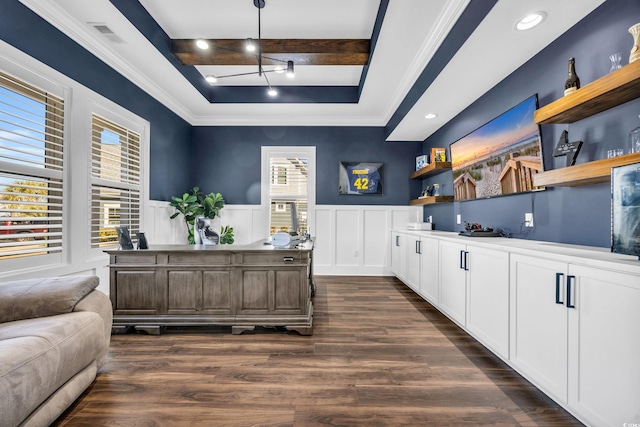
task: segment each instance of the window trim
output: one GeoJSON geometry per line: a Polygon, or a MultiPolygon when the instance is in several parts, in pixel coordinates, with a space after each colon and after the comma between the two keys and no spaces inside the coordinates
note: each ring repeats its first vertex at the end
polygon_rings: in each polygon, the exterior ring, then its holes
{"type": "MultiPolygon", "coordinates": [[[[0,58],[8,60],[2,64],[0,71],[7,76],[21,82],[27,90],[33,89],[47,93],[41,99],[22,93],[20,87],[14,88],[9,85],[8,89],[37,102],[46,104],[48,95],[61,99],[64,128],[61,136],[62,154],[65,157],[68,150],[69,136],[66,126],[70,112],[69,100],[72,92],[66,87],[43,77],[31,70],[27,69],[0,55],[0,58]]],[[[68,233],[64,207],[61,212],[62,221],[60,225],[60,250],[56,250],[35,256],[27,256],[0,260],[0,265],[3,271],[11,272],[11,271],[32,269],[34,264],[41,265],[61,265],[68,255],[69,248],[68,233]]],[[[0,167],[5,173],[27,177],[33,177],[37,179],[56,179],[61,181],[62,205],[68,196],[69,184],[68,159],[64,158],[65,166],[60,170],[44,168],[35,170],[31,166],[0,160],[0,167]]],[[[47,115],[51,112],[47,106],[45,112],[45,123],[49,120],[47,115]]]]}
{"type": "Polygon", "coordinates": [[[98,178],[93,178],[91,173],[92,161],[92,152],[91,148],[93,127],[91,118],[96,115],[129,130],[137,133],[140,137],[140,169],[139,174],[140,184],[135,186],[128,183],[121,183],[118,188],[135,189],[140,191],[139,223],[140,231],[144,232],[146,207],[148,202],[149,188],[148,174],[150,143],[149,145],[150,123],[124,108],[114,104],[109,105],[103,100],[90,99],[88,108],[85,113],[87,129],[86,141],[89,147],[86,153],[86,166],[88,184],[86,189],[87,205],[87,233],[84,240],[84,244],[88,251],[96,257],[104,254],[103,249],[113,249],[118,245],[105,247],[92,247],[92,238],[90,226],[91,218],[91,192],[93,184],[110,184],[98,178]]]}
{"type": "Polygon", "coordinates": [[[306,157],[308,161],[307,169],[308,173],[307,222],[309,233],[313,236],[315,232],[316,183],[316,146],[261,146],[261,211],[264,224],[262,228],[267,238],[270,234],[269,228],[270,212],[270,188],[271,178],[270,157],[306,157]]]}
{"type": "MultiPolygon", "coordinates": [[[[65,168],[63,172],[64,197],[63,216],[63,236],[65,243],[62,252],[34,257],[29,257],[3,260],[0,264],[0,279],[38,277],[53,275],[88,274],[93,273],[99,274],[104,279],[104,265],[109,256],[100,249],[91,250],[87,222],[89,209],[88,188],[90,165],[87,161],[90,151],[87,146],[91,133],[90,117],[92,112],[102,112],[102,115],[112,114],[137,124],[141,129],[141,165],[143,171],[141,177],[143,183],[141,193],[141,226],[153,226],[153,221],[149,221],[148,215],[150,126],[148,121],[107,98],[10,45],[0,40],[0,69],[7,74],[24,81],[64,100],[65,131],[63,141],[65,152],[65,168]]],[[[108,280],[101,285],[108,293],[108,280]]],[[[10,169],[21,174],[22,170],[10,169]]]]}

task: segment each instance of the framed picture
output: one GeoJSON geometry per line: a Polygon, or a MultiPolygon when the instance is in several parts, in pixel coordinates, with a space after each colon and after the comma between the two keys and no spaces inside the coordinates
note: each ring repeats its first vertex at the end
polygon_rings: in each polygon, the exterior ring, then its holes
{"type": "Polygon", "coordinates": [[[611,252],[637,256],[640,260],[640,163],[634,164],[620,166],[612,168],[612,177],[611,181],[612,191],[612,215],[611,238],[611,252]]]}
{"type": "Polygon", "coordinates": [[[431,151],[431,161],[434,162],[446,162],[446,149],[444,148],[432,148],[431,151]]]}
{"type": "Polygon", "coordinates": [[[383,163],[353,162],[343,162],[341,161],[339,165],[339,194],[362,195],[383,195],[383,163]]]}
{"type": "Polygon", "coordinates": [[[421,155],[416,157],[416,171],[419,170],[428,165],[428,162],[427,155],[421,155]]]}

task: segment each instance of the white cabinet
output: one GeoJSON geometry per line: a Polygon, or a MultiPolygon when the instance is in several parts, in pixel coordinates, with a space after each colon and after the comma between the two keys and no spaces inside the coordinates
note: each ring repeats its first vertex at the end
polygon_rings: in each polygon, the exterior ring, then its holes
{"type": "Polygon", "coordinates": [[[482,243],[450,235],[439,234],[401,233],[393,250],[394,272],[417,292],[530,381],[586,424],[595,426],[640,425],[640,293],[640,263],[633,259],[593,248],[564,246],[542,243],[482,239],[482,243]],[[395,260],[395,256],[404,258],[404,262],[395,260]]]}
{"type": "Polygon", "coordinates": [[[509,296],[508,253],[504,251],[446,241],[440,241],[440,308],[486,346],[504,358],[508,357],[509,323],[509,296]]]}
{"type": "Polygon", "coordinates": [[[420,241],[421,273],[420,277],[419,294],[433,305],[439,306],[439,243],[437,239],[423,237],[420,241]]]}
{"type": "Polygon", "coordinates": [[[413,235],[405,235],[405,247],[407,263],[406,268],[405,283],[417,293],[419,293],[420,278],[421,272],[421,241],[419,236],[413,235]]]}
{"type": "Polygon", "coordinates": [[[532,382],[559,402],[567,403],[568,311],[566,304],[566,280],[568,264],[548,259],[512,254],[510,261],[510,298],[511,302],[510,363],[532,382]]]}
{"type": "Polygon", "coordinates": [[[447,241],[440,241],[439,247],[440,293],[440,309],[459,325],[465,328],[466,314],[466,263],[467,258],[466,245],[447,241]]]}
{"type": "Polygon", "coordinates": [[[392,263],[392,271],[396,277],[405,282],[406,268],[407,262],[406,253],[406,249],[405,240],[407,240],[407,236],[404,234],[396,232],[392,232],[392,249],[391,253],[392,263]]]}
{"type": "Polygon", "coordinates": [[[467,291],[466,314],[466,327],[469,332],[491,350],[506,359],[509,353],[509,254],[501,250],[496,250],[467,245],[467,291]]]}
{"type": "Polygon", "coordinates": [[[438,269],[438,240],[413,233],[394,232],[392,235],[392,270],[396,276],[417,293],[430,302],[434,304],[438,303],[439,286],[438,269]]]}
{"type": "Polygon", "coordinates": [[[639,425],[640,421],[640,334],[638,330],[640,323],[640,276],[583,266],[570,265],[568,284],[572,299],[567,302],[576,308],[569,310],[568,356],[569,406],[574,409],[590,424],[597,426],[639,425]]]}

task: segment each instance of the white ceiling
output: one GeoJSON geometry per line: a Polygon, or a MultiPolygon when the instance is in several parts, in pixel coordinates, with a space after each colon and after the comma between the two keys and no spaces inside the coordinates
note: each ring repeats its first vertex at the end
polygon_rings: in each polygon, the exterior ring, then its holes
{"type": "MultiPolygon", "coordinates": [[[[390,0],[359,102],[355,104],[211,104],[118,10],[109,0],[20,0],[27,6],[193,125],[385,126],[471,0],[390,0]],[[124,42],[114,43],[99,33],[90,23],[105,23],[124,42]]],[[[500,0],[467,40],[390,135],[389,141],[422,141],[601,4],[605,0],[500,0]],[[548,17],[538,28],[523,32],[514,31],[515,21],[532,11],[545,11],[548,17]],[[427,120],[423,116],[428,112],[438,113],[437,119],[427,120]]],[[[266,5],[261,11],[262,38],[371,38],[380,2],[371,0],[266,0],[266,5]]],[[[171,38],[223,38],[230,39],[257,38],[257,9],[250,0],[140,0],[141,4],[171,38]]],[[[363,67],[351,66],[297,66],[295,80],[287,80],[283,74],[269,74],[271,85],[357,86],[363,67]]],[[[198,66],[200,74],[229,74],[246,71],[247,67],[226,67],[198,66]]],[[[248,77],[224,84],[237,85],[263,85],[262,81],[248,77]]]]}

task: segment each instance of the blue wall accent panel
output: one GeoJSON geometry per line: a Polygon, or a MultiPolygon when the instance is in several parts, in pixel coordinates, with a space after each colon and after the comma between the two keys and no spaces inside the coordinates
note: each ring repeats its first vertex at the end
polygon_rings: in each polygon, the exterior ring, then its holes
{"type": "MultiPolygon", "coordinates": [[[[640,20],[640,2],[636,0],[609,0],[484,95],[424,142],[424,149],[449,145],[533,94],[538,93],[541,107],[562,97],[569,58],[575,57],[577,73],[583,86],[607,74],[610,68],[609,54],[622,51],[623,65],[627,64],[633,40],[627,29],[640,20]]],[[[558,187],[539,192],[455,203],[451,206],[425,207],[424,216],[433,215],[438,229],[457,231],[463,227],[455,223],[456,214],[460,214],[463,220],[511,230],[515,237],[547,241],[610,247],[610,187],[607,183],[580,187],[558,187]],[[535,228],[522,228],[525,212],[533,212],[535,228]]],[[[637,99],[572,124],[541,125],[545,170],[564,168],[564,159],[553,158],[553,151],[563,130],[568,130],[570,141],[582,140],[584,142],[576,164],[604,158],[608,149],[625,147],[629,132],[640,124],[640,100],[637,99]]],[[[452,181],[450,176],[429,178],[425,183],[448,179],[448,194],[452,194],[452,181]]]]}
{"type": "Polygon", "coordinates": [[[188,186],[190,155],[191,126],[177,115],[37,15],[16,0],[1,0],[0,5],[0,38],[17,48],[150,122],[150,199],[169,200],[170,196],[181,192],[188,186]]]}
{"type": "Polygon", "coordinates": [[[408,180],[413,169],[415,157],[420,154],[420,145],[415,143],[389,143],[384,141],[384,128],[379,127],[195,127],[193,131],[193,164],[191,178],[191,186],[197,185],[205,192],[221,192],[228,204],[260,204],[261,146],[316,146],[316,204],[355,205],[407,205],[410,198],[415,198],[421,183],[408,180]],[[340,161],[384,162],[384,195],[338,195],[338,174],[340,161]]]}

